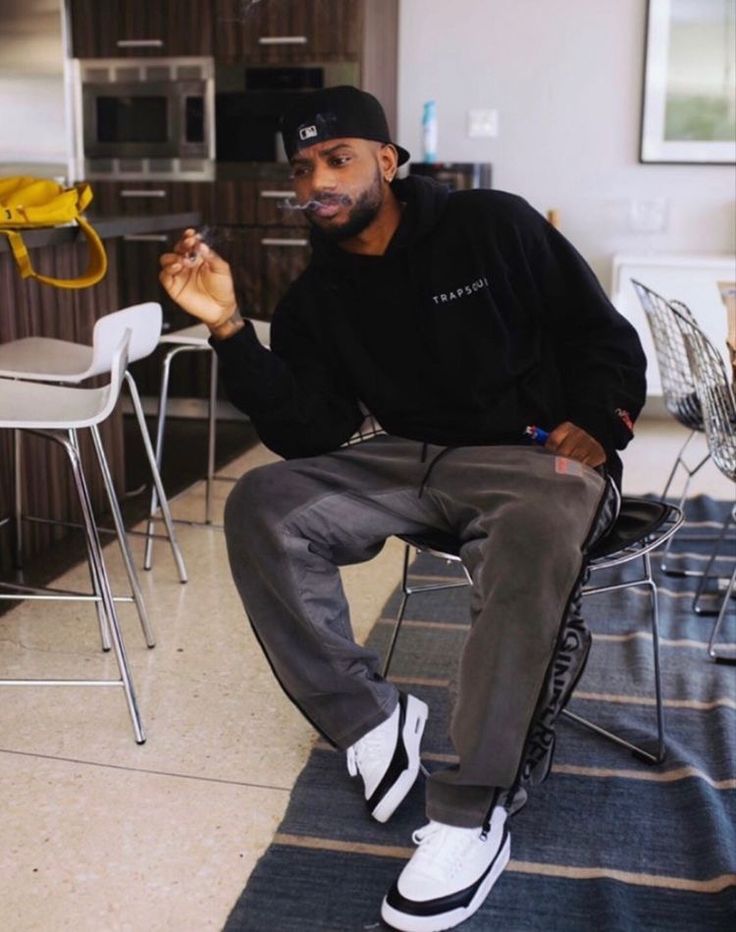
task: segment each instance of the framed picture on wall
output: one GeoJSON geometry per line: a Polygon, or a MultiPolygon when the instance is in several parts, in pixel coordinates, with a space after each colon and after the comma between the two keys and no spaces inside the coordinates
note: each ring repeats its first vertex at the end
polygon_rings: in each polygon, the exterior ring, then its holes
{"type": "Polygon", "coordinates": [[[647,163],[687,163],[736,164],[736,0],[648,0],[641,126],[640,161],[647,163]]]}

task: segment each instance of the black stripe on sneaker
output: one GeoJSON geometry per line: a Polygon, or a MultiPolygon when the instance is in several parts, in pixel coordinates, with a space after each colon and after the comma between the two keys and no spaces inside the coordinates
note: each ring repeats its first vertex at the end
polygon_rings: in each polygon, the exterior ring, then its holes
{"type": "Polygon", "coordinates": [[[509,833],[508,826],[504,826],[502,837],[496,853],[488,867],[474,883],[466,888],[446,896],[424,901],[413,901],[402,896],[398,889],[398,878],[391,887],[385,901],[394,909],[408,915],[421,916],[438,916],[459,908],[466,908],[472,901],[480,886],[493,868],[504,849],[509,833]]]}
{"type": "Polygon", "coordinates": [[[403,730],[405,726],[408,697],[403,693],[399,693],[399,718],[396,747],[389,766],[374,792],[366,802],[369,812],[373,811],[392,787],[402,773],[407,769],[409,761],[403,737],[403,730]]]}

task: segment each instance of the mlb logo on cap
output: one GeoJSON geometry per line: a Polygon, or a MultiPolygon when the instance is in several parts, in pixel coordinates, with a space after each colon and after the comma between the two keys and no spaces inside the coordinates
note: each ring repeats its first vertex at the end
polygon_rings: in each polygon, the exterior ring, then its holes
{"type": "Polygon", "coordinates": [[[299,96],[282,117],[280,126],[287,158],[289,162],[299,150],[330,139],[349,138],[363,139],[392,145],[397,149],[399,165],[409,161],[409,152],[392,142],[385,114],[379,101],[369,93],[347,85],[321,88],[299,96]]]}

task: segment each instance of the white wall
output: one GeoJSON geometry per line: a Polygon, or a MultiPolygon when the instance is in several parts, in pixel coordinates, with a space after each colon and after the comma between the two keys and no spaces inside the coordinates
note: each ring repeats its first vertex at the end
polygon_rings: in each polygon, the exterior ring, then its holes
{"type": "Polygon", "coordinates": [[[590,261],[606,288],[610,282],[610,257],[617,252],[727,253],[736,251],[735,207],[736,175],[733,166],[642,165],[638,163],[640,104],[647,0],[400,0],[398,141],[421,161],[421,118],[423,101],[437,100],[439,133],[438,158],[442,161],[491,161],[494,187],[522,194],[540,211],[558,207],[563,231],[590,261]],[[466,132],[466,112],[472,108],[494,108],[500,112],[499,136],[494,139],[469,139],[466,132]],[[631,230],[631,209],[664,198],[667,216],[664,232],[646,233],[631,230]]]}

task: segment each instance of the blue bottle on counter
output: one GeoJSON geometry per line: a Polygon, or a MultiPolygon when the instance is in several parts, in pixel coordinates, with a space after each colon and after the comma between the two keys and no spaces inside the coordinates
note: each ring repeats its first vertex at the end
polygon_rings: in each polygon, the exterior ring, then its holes
{"type": "Polygon", "coordinates": [[[422,120],[423,136],[423,158],[424,162],[431,163],[437,161],[437,139],[438,135],[436,102],[433,99],[424,103],[422,120]]]}

